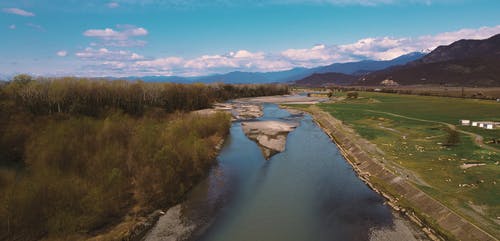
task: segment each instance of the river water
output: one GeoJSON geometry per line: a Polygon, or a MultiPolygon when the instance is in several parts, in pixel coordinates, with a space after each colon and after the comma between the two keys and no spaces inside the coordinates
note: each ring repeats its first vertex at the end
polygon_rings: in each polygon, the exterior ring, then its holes
{"type": "Polygon", "coordinates": [[[230,134],[218,158],[218,163],[211,171],[207,178],[191,191],[182,206],[182,218],[184,223],[196,223],[196,228],[190,232],[190,240],[215,241],[265,241],[288,240],[306,241],[339,240],[343,241],[356,240],[369,240],[373,230],[379,230],[393,226],[394,217],[390,208],[383,204],[384,200],[361,181],[340,153],[337,147],[321,129],[317,126],[309,115],[292,115],[273,104],[265,104],[262,120],[277,119],[300,122],[300,126],[288,135],[285,151],[274,156],[269,160],[265,160],[257,144],[247,138],[243,132],[240,123],[234,122],[230,130],[230,134]]]}

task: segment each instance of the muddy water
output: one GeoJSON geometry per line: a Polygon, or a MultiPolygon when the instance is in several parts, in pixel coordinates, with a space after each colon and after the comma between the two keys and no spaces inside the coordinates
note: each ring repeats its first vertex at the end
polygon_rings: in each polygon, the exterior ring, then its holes
{"type": "MultiPolygon", "coordinates": [[[[272,104],[265,104],[264,115],[260,120],[277,119],[300,122],[300,126],[289,134],[285,151],[274,156],[269,160],[265,160],[256,144],[248,139],[242,131],[239,123],[233,123],[229,137],[218,158],[218,163],[211,171],[207,179],[197,186],[189,195],[186,202],[182,204],[181,219],[184,224],[191,227],[189,234],[184,236],[192,240],[215,241],[258,241],[295,240],[299,241],[316,240],[369,240],[373,231],[390,228],[394,223],[394,218],[390,208],[383,204],[383,199],[358,179],[337,148],[328,137],[312,120],[310,116],[294,116],[272,104]]],[[[155,240],[169,240],[159,238],[155,240]]]]}

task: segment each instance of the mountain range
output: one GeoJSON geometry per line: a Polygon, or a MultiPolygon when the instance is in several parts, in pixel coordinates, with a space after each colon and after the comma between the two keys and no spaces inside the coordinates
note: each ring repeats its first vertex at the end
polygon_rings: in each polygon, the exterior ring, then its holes
{"type": "Polygon", "coordinates": [[[309,76],[294,82],[295,85],[306,87],[317,87],[331,85],[349,85],[357,81],[359,77],[355,75],[350,75],[341,73],[333,72],[328,73],[315,73],[309,76]]]}
{"type": "Polygon", "coordinates": [[[408,63],[402,66],[396,66],[370,73],[362,77],[354,84],[361,85],[380,85],[383,80],[391,80],[400,85],[437,85],[460,86],[500,86],[500,33],[490,38],[483,40],[460,40],[446,46],[440,46],[425,56],[417,60],[408,63]]]}
{"type": "Polygon", "coordinates": [[[328,73],[333,72],[351,75],[352,74],[357,74],[380,70],[393,66],[406,64],[407,63],[418,59],[426,54],[419,52],[415,52],[413,53],[407,54],[391,60],[384,60],[380,61],[374,60],[365,60],[356,62],[340,63],[335,63],[327,66],[323,66],[312,68],[294,68],[290,70],[271,72],[246,72],[236,71],[224,74],[218,74],[206,76],[192,77],[164,76],[127,77],[124,79],[133,80],[140,79],[149,82],[174,82],[187,83],[196,82],[207,83],[220,82],[237,84],[252,83],[283,83],[295,81],[317,73],[328,73]]]}

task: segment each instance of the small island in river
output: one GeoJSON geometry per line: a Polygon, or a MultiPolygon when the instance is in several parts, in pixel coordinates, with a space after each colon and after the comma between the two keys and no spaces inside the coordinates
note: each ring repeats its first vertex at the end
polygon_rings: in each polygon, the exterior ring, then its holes
{"type": "Polygon", "coordinates": [[[264,156],[267,160],[274,155],[285,150],[286,143],[286,139],[289,132],[293,131],[298,125],[298,123],[294,123],[281,121],[276,121],[271,121],[243,122],[241,123],[243,131],[248,138],[254,141],[258,144],[261,149],[264,156]]]}

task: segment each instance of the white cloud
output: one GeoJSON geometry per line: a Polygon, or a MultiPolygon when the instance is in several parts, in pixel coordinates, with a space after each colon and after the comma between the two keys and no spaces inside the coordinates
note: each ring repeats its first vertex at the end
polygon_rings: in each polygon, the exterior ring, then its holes
{"type": "Polygon", "coordinates": [[[83,35],[88,37],[97,38],[101,40],[101,45],[105,46],[120,47],[142,47],[146,45],[146,41],[133,39],[133,38],[145,36],[150,33],[144,28],[131,25],[118,25],[116,30],[112,28],[96,29],[91,29],[84,31],[83,35]]]}
{"type": "Polygon", "coordinates": [[[331,46],[327,46],[323,44],[319,44],[307,49],[288,49],[281,52],[282,58],[286,59],[291,62],[295,65],[306,67],[316,66],[321,64],[342,61],[348,61],[349,59],[343,56],[338,53],[338,47],[333,45],[331,46]]]}
{"type": "Polygon", "coordinates": [[[10,25],[7,27],[12,30],[16,29],[16,25],[14,24],[10,25]]]}
{"type": "Polygon", "coordinates": [[[26,23],[26,26],[39,31],[43,32],[46,30],[43,27],[43,26],[37,24],[31,23],[26,23]]]}
{"type": "Polygon", "coordinates": [[[94,48],[89,47],[84,50],[74,54],[79,58],[87,60],[94,60],[103,61],[101,60],[110,61],[126,61],[139,60],[144,59],[144,56],[128,51],[124,50],[116,50],[116,51],[105,48],[94,49],[94,48]]]}
{"type": "Polygon", "coordinates": [[[56,52],[56,55],[60,57],[64,57],[67,56],[68,52],[67,54],[67,51],[63,50],[59,50],[61,51],[56,52]]]}
{"type": "Polygon", "coordinates": [[[338,46],[338,51],[347,55],[354,57],[358,56],[362,58],[374,59],[381,60],[387,60],[392,59],[407,53],[423,50],[417,48],[413,48],[409,45],[412,39],[404,38],[378,37],[380,38],[370,38],[362,39],[356,42],[351,44],[347,44],[338,46]]]}
{"type": "Polygon", "coordinates": [[[239,67],[236,60],[227,56],[217,55],[205,55],[191,60],[189,60],[185,63],[184,67],[190,69],[200,69],[221,68],[227,68],[225,67],[233,68],[237,68],[239,67]]]}
{"type": "Polygon", "coordinates": [[[115,2],[109,2],[107,5],[108,8],[118,8],[120,6],[119,3],[115,2]]]}
{"type": "Polygon", "coordinates": [[[296,67],[313,67],[337,63],[364,60],[364,59],[389,60],[416,51],[431,50],[440,45],[447,45],[460,39],[483,39],[500,33],[500,25],[492,27],[485,27],[474,29],[463,29],[456,31],[416,37],[412,38],[380,37],[373,37],[361,39],[352,43],[337,45],[318,44],[309,48],[289,49],[276,53],[254,52],[246,50],[238,50],[223,54],[205,55],[188,59],[175,56],[169,56],[151,59],[147,59],[140,55],[129,51],[113,51],[106,48],[88,48],[76,54],[79,58],[97,61],[103,61],[107,64],[93,66],[103,71],[107,68],[112,72],[117,74],[124,73],[133,73],[138,76],[158,74],[187,76],[202,75],[235,71],[278,71],[290,69],[296,67]]]}
{"type": "Polygon", "coordinates": [[[251,5],[255,6],[276,5],[307,4],[312,5],[331,5],[348,6],[352,5],[369,6],[404,4],[409,4],[430,5],[434,3],[441,2],[449,3],[451,0],[269,0],[265,1],[259,0],[234,0],[230,1],[224,0],[215,1],[197,0],[128,0],[124,1],[129,4],[144,5],[156,5],[166,7],[183,7],[188,6],[192,7],[217,6],[247,6],[251,5]]]}
{"type": "Polygon", "coordinates": [[[97,29],[91,29],[84,31],[84,35],[88,37],[94,37],[101,38],[107,40],[125,40],[131,37],[142,36],[147,35],[148,31],[147,30],[143,28],[130,27],[121,31],[112,29],[113,28],[97,29]]]}
{"type": "Polygon", "coordinates": [[[35,14],[31,12],[26,11],[22,9],[16,8],[3,8],[2,10],[3,12],[17,15],[27,17],[31,17],[35,16],[35,14]]]}
{"type": "Polygon", "coordinates": [[[144,59],[144,56],[138,55],[140,54],[132,53],[130,57],[132,60],[137,60],[144,59]]]}
{"type": "Polygon", "coordinates": [[[253,53],[249,51],[245,50],[241,50],[234,52],[230,52],[229,55],[230,56],[234,58],[242,59],[245,58],[259,59],[263,59],[265,57],[265,53],[263,52],[259,52],[253,53]]]}
{"type": "Polygon", "coordinates": [[[281,55],[297,65],[308,67],[315,65],[320,65],[329,64],[332,62],[343,62],[360,60],[364,59],[389,60],[405,54],[417,51],[427,51],[432,50],[440,45],[447,45],[460,39],[483,39],[491,36],[500,33],[500,25],[492,27],[484,27],[476,29],[464,29],[456,31],[410,38],[378,37],[361,39],[353,43],[340,45],[317,45],[309,49],[289,49],[282,52],[281,55]]]}
{"type": "Polygon", "coordinates": [[[185,62],[183,58],[177,57],[167,57],[165,58],[160,58],[152,60],[137,61],[133,66],[136,67],[140,68],[147,71],[168,71],[173,69],[182,67],[184,63],[185,62]]]}

